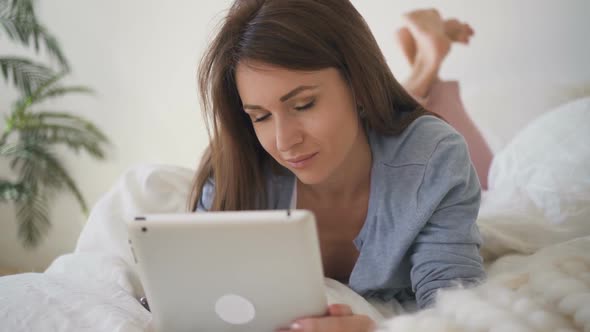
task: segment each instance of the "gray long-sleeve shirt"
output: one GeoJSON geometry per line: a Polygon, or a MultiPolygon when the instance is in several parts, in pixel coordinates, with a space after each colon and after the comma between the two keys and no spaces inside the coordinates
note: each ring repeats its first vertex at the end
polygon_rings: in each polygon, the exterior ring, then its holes
{"type": "MultiPolygon", "coordinates": [[[[385,301],[395,298],[403,302],[415,297],[420,308],[428,307],[433,304],[437,289],[455,286],[459,283],[466,285],[474,284],[485,278],[482,259],[479,253],[481,238],[475,222],[479,209],[481,193],[479,180],[471,161],[465,140],[448,124],[433,116],[422,116],[416,120],[399,136],[384,136],[368,131],[373,160],[368,211],[364,225],[354,241],[360,254],[349,279],[349,287],[366,298],[376,297],[385,301]]],[[[269,171],[267,190],[268,209],[287,209],[290,205],[293,191],[294,175],[271,175],[269,171]]],[[[214,184],[208,181],[196,210],[206,210],[210,207],[214,192],[214,184]]]]}

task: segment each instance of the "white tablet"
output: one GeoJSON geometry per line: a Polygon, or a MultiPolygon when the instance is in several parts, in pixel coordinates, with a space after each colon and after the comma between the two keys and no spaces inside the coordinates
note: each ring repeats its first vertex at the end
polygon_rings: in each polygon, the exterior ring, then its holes
{"type": "Polygon", "coordinates": [[[250,331],[269,332],[288,327],[293,320],[301,317],[325,315],[327,309],[322,264],[314,215],[306,210],[216,212],[138,216],[128,223],[131,249],[137,263],[140,276],[153,317],[154,328],[158,331],[228,331],[250,331]]]}

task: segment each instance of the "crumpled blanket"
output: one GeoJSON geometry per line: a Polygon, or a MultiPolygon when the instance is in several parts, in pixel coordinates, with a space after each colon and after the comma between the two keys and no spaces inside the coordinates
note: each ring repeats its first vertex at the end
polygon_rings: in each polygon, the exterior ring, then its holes
{"type": "MultiPolygon", "coordinates": [[[[344,285],[334,280],[326,279],[326,290],[329,303],[348,303],[355,313],[364,314],[379,322],[382,331],[472,331],[476,330],[527,331],[586,330],[590,331],[590,304],[589,298],[590,276],[590,237],[590,223],[571,225],[549,225],[534,210],[526,211],[520,201],[518,211],[500,201],[506,194],[489,192],[486,199],[493,208],[483,210],[478,221],[487,244],[482,250],[488,265],[489,281],[474,289],[441,291],[435,308],[412,314],[407,312],[396,302],[383,303],[367,301],[344,285]]],[[[127,244],[126,221],[140,213],[161,213],[186,211],[193,171],[179,167],[152,165],[141,165],[126,172],[112,189],[93,208],[87,224],[81,234],[74,252],[57,258],[44,273],[28,273],[0,278],[0,331],[149,331],[151,315],[137,300],[144,293],[127,244]]]]}

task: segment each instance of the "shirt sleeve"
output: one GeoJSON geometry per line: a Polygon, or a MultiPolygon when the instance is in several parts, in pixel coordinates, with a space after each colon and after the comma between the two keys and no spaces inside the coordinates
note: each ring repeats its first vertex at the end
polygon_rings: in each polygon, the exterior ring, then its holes
{"type": "Polygon", "coordinates": [[[412,288],[416,294],[417,303],[420,308],[425,308],[434,304],[437,290],[460,285],[467,286],[476,284],[485,278],[485,274],[479,250],[482,241],[476,223],[481,197],[481,187],[476,173],[469,156],[468,148],[462,136],[455,132],[440,140],[432,153],[424,170],[423,179],[417,193],[418,205],[418,219],[427,221],[419,233],[410,250],[412,288]]]}
{"type": "Polygon", "coordinates": [[[215,191],[213,178],[211,176],[205,183],[203,188],[201,197],[200,197],[196,207],[196,212],[205,212],[209,211],[212,205],[215,191]]]}

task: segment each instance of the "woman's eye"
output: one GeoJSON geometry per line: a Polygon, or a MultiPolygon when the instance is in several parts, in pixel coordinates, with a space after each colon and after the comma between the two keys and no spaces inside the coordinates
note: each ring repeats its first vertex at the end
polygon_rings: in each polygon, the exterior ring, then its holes
{"type": "MultiPolygon", "coordinates": [[[[293,108],[297,111],[303,111],[312,108],[315,104],[315,100],[313,100],[302,106],[296,106],[293,108]]],[[[271,113],[268,113],[268,114],[255,118],[254,117],[252,121],[255,123],[261,122],[265,120],[271,116],[271,113]]]]}
{"type": "Polygon", "coordinates": [[[315,100],[313,100],[308,103],[304,105],[300,106],[293,107],[296,109],[294,110],[301,111],[306,110],[314,106],[315,102],[315,100]]]}
{"type": "Polygon", "coordinates": [[[268,118],[271,114],[270,113],[265,115],[254,119],[253,122],[259,122],[263,121],[268,118]]]}

